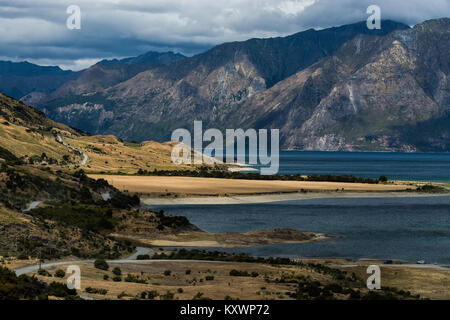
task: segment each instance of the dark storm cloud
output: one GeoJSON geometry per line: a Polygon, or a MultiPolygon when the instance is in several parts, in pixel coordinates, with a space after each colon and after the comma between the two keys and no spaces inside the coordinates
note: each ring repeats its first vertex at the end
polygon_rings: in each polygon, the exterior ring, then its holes
{"type": "Polygon", "coordinates": [[[72,0],[0,0],[0,59],[29,60],[40,63],[61,65],[78,69],[89,65],[102,58],[133,56],[150,50],[164,51],[171,50],[190,55],[200,52],[216,44],[229,41],[243,40],[254,37],[283,36],[313,27],[322,28],[360,21],[367,19],[366,9],[370,4],[377,4],[382,8],[382,19],[392,19],[412,25],[433,18],[450,16],[450,0],[384,0],[380,1],[370,0],[221,0],[72,0]],[[82,21],[81,30],[67,30],[66,25],[66,8],[73,4],[80,6],[82,13],[82,21]]]}

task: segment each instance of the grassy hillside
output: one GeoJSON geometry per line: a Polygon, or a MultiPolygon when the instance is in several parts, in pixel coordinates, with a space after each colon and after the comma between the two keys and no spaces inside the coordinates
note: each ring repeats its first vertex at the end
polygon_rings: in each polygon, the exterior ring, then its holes
{"type": "Polygon", "coordinates": [[[77,130],[50,120],[41,112],[22,103],[0,93],[0,158],[9,161],[13,161],[19,158],[25,163],[37,166],[49,166],[53,168],[74,170],[81,166],[87,171],[96,172],[114,172],[135,173],[139,168],[146,169],[185,169],[190,167],[184,166],[175,166],[170,159],[172,143],[161,144],[154,142],[135,143],[122,141],[113,136],[91,136],[77,130]],[[88,159],[83,165],[84,152],[88,159]]]}
{"type": "Polygon", "coordinates": [[[38,252],[48,259],[66,256],[117,258],[132,251],[133,247],[129,241],[116,240],[109,235],[137,225],[149,232],[170,231],[191,226],[187,220],[179,221],[175,218],[140,210],[140,201],[138,197],[117,190],[102,179],[96,180],[88,178],[84,171],[121,171],[125,173],[133,173],[140,169],[175,169],[170,160],[171,144],[123,142],[112,136],[91,136],[77,130],[50,120],[41,112],[0,93],[0,256],[10,255],[26,259],[37,256],[38,252]],[[38,208],[30,207],[32,203],[38,204],[38,208]]]}

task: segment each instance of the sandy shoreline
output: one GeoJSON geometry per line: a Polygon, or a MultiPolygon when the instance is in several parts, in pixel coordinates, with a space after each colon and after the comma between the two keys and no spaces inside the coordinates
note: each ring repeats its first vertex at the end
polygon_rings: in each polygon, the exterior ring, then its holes
{"type": "Polygon", "coordinates": [[[357,192],[353,193],[323,192],[321,193],[301,193],[279,194],[273,194],[249,196],[221,197],[175,198],[143,198],[142,201],[145,205],[153,206],[166,205],[218,205],[241,204],[247,204],[270,203],[289,201],[320,199],[371,198],[407,198],[428,197],[449,196],[449,194],[429,194],[413,192],[357,192]]]}
{"type": "Polygon", "coordinates": [[[139,243],[140,246],[163,247],[176,247],[221,248],[242,248],[276,244],[288,244],[323,241],[334,237],[326,234],[290,229],[274,229],[272,230],[264,230],[245,232],[210,233],[202,231],[188,231],[170,234],[161,234],[154,236],[147,234],[128,234],[114,233],[109,235],[112,237],[131,240],[139,243]]]}

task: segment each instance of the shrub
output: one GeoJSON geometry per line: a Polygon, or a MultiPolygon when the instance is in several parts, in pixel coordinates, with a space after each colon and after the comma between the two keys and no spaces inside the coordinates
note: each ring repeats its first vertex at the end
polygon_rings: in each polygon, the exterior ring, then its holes
{"type": "Polygon", "coordinates": [[[105,274],[103,277],[104,280],[107,281],[109,280],[109,276],[105,274]]]}
{"type": "Polygon", "coordinates": [[[109,290],[103,289],[94,288],[90,287],[87,287],[85,290],[85,292],[89,293],[94,294],[106,295],[108,291],[109,290]]]}
{"type": "Polygon", "coordinates": [[[191,274],[191,270],[189,269],[188,268],[185,272],[186,275],[190,275],[191,274]]]}
{"type": "Polygon", "coordinates": [[[200,292],[198,292],[193,298],[192,300],[211,300],[210,298],[204,297],[204,293],[200,292]]]}
{"type": "Polygon", "coordinates": [[[165,276],[170,276],[171,274],[171,270],[165,270],[164,273],[165,276]]]}
{"type": "Polygon", "coordinates": [[[43,269],[39,269],[37,273],[42,276],[51,277],[51,275],[47,270],[43,269]]]}
{"type": "Polygon", "coordinates": [[[65,276],[65,272],[63,270],[59,269],[57,271],[56,269],[55,276],[55,277],[62,278],[66,277],[65,276]]]}
{"type": "Polygon", "coordinates": [[[107,263],[104,259],[98,259],[96,260],[95,260],[94,264],[95,268],[102,270],[106,270],[105,271],[109,269],[109,265],[107,263]]]}
{"type": "Polygon", "coordinates": [[[130,295],[123,291],[117,296],[118,299],[122,299],[121,298],[130,296],[130,295]]]}
{"type": "Polygon", "coordinates": [[[178,288],[177,291],[180,295],[182,293],[185,291],[181,288],[178,288]]]}
{"type": "Polygon", "coordinates": [[[251,275],[246,271],[239,271],[235,269],[234,269],[230,271],[229,275],[232,276],[237,276],[248,277],[251,275]]]}
{"type": "Polygon", "coordinates": [[[206,281],[210,281],[214,280],[214,276],[206,276],[205,279],[206,281]]]}
{"type": "Polygon", "coordinates": [[[417,188],[418,193],[419,192],[430,193],[440,193],[445,192],[445,189],[443,187],[432,185],[424,185],[417,188]]]}
{"type": "Polygon", "coordinates": [[[122,280],[123,279],[119,276],[116,276],[111,279],[115,282],[121,282],[122,280]]]}
{"type": "Polygon", "coordinates": [[[119,267],[115,267],[112,271],[112,273],[116,275],[116,276],[120,276],[122,273],[121,274],[121,269],[119,267]]]}
{"type": "Polygon", "coordinates": [[[143,284],[147,284],[147,281],[143,279],[139,279],[139,278],[133,275],[130,274],[129,273],[125,279],[125,282],[139,283],[143,284]]]}
{"type": "Polygon", "coordinates": [[[52,282],[49,286],[48,291],[48,295],[51,296],[60,297],[65,298],[71,296],[76,296],[76,290],[74,289],[68,289],[66,285],[61,283],[56,282],[52,282]]]}
{"type": "Polygon", "coordinates": [[[148,292],[147,293],[147,297],[149,300],[153,300],[160,295],[159,294],[157,291],[153,290],[148,292]]]}
{"type": "Polygon", "coordinates": [[[145,255],[138,255],[136,258],[136,260],[149,260],[150,258],[151,257],[147,254],[143,254],[145,255]]]}
{"type": "Polygon", "coordinates": [[[173,293],[169,291],[167,291],[167,293],[163,295],[160,296],[160,299],[163,300],[173,300],[174,298],[174,293],[173,293]]]}

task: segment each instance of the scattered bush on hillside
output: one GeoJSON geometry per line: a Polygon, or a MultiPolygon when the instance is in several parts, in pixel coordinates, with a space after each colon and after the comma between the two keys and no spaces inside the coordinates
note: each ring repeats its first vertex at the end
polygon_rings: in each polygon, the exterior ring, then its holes
{"type": "Polygon", "coordinates": [[[109,266],[107,262],[103,259],[98,259],[96,260],[95,260],[94,264],[95,268],[102,270],[106,270],[105,271],[109,269],[109,266]]]}
{"type": "Polygon", "coordinates": [[[103,289],[94,288],[90,287],[87,287],[85,290],[85,292],[89,293],[94,294],[106,295],[108,291],[109,290],[103,289]]]}
{"type": "Polygon", "coordinates": [[[112,271],[112,273],[116,275],[116,276],[120,276],[122,273],[120,268],[119,267],[115,267],[112,271]]]}
{"type": "Polygon", "coordinates": [[[76,290],[71,290],[62,284],[54,282],[49,285],[41,281],[36,278],[25,275],[18,276],[12,271],[4,267],[0,267],[0,300],[17,300],[21,299],[34,300],[38,300],[48,299],[48,296],[54,296],[68,299],[72,299],[76,298],[76,290]]]}
{"type": "Polygon", "coordinates": [[[57,271],[56,269],[55,276],[55,277],[62,278],[66,277],[65,276],[65,272],[63,270],[59,269],[57,271]]]}

